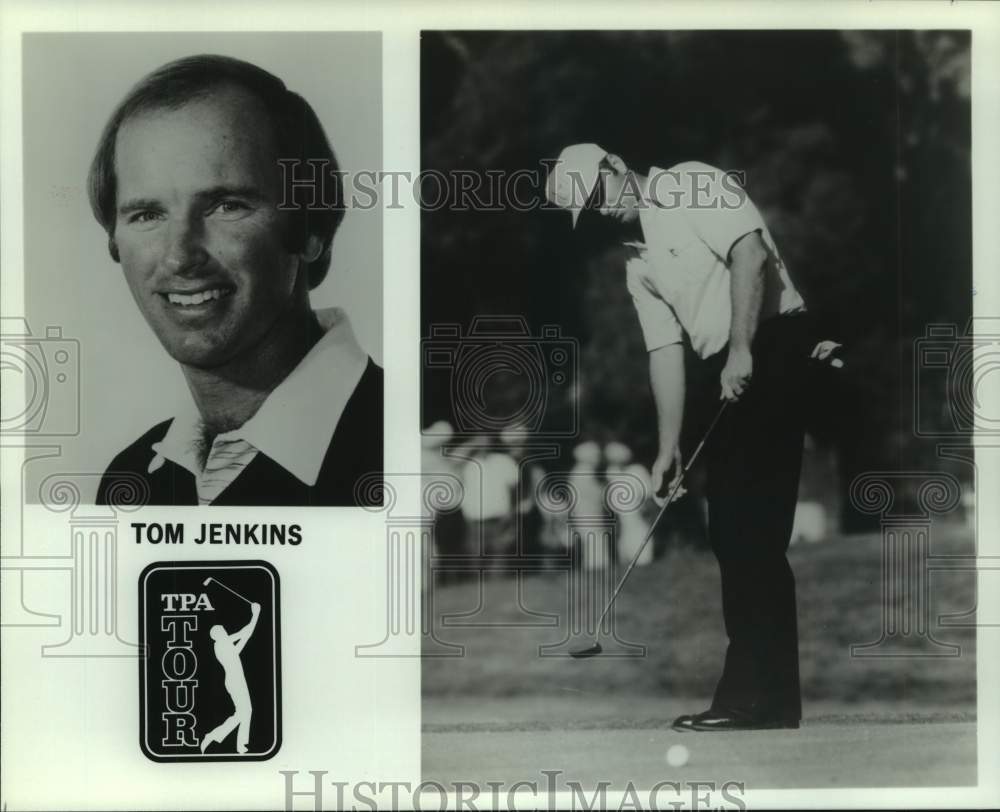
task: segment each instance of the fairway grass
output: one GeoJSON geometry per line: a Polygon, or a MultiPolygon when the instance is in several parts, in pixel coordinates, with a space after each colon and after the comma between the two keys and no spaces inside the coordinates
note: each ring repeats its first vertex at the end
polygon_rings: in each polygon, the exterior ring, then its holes
{"type": "MultiPolygon", "coordinates": [[[[604,656],[582,661],[563,656],[543,656],[543,648],[564,641],[568,606],[568,579],[566,573],[496,576],[433,589],[433,630],[437,640],[462,647],[462,656],[424,657],[422,664],[423,693],[428,698],[577,697],[689,697],[707,701],[720,672],[726,643],[721,614],[718,568],[710,553],[679,548],[633,573],[616,606],[615,629],[618,640],[645,647],[644,656],[604,656]]],[[[851,646],[879,640],[883,622],[881,537],[872,535],[837,538],[792,548],[789,556],[797,581],[803,702],[829,701],[846,705],[887,702],[918,711],[923,707],[966,714],[976,704],[975,629],[938,623],[943,614],[968,625],[972,620],[959,617],[975,608],[974,571],[932,572],[929,577],[931,634],[940,642],[960,647],[959,656],[927,657],[929,639],[912,633],[902,657],[852,657],[851,646]]],[[[931,555],[972,555],[972,534],[963,527],[933,528],[931,555]]],[[[618,652],[613,640],[604,645],[609,652],[618,652]]]]}

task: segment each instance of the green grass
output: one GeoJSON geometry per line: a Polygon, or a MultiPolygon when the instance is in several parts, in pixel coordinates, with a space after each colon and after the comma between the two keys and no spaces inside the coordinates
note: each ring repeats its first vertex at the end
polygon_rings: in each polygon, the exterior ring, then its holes
{"type": "MultiPolygon", "coordinates": [[[[580,661],[564,657],[539,656],[539,646],[561,641],[567,613],[567,582],[565,574],[549,573],[525,577],[522,609],[515,598],[515,579],[500,576],[487,580],[476,622],[490,627],[466,628],[441,624],[441,617],[475,610],[481,601],[477,583],[465,582],[434,589],[434,631],[439,640],[466,646],[463,657],[424,657],[423,690],[427,697],[609,696],[670,695],[709,698],[721,669],[725,646],[717,566],[711,553],[677,548],[647,567],[637,569],[619,598],[616,625],[618,638],[647,646],[645,657],[601,657],[580,661]],[[523,628],[528,612],[557,616],[561,626],[523,628]]],[[[939,641],[961,646],[961,657],[851,657],[850,646],[877,640],[881,629],[881,538],[861,535],[794,547],[789,555],[798,583],[801,676],[804,699],[857,703],[885,700],[939,707],[969,707],[975,704],[975,629],[943,628],[936,623],[939,614],[965,612],[975,606],[974,572],[939,572],[931,574],[931,631],[939,641]]],[[[972,554],[972,533],[961,527],[934,526],[933,554],[972,554]]],[[[920,639],[912,639],[914,653],[921,651],[920,639]]]]}

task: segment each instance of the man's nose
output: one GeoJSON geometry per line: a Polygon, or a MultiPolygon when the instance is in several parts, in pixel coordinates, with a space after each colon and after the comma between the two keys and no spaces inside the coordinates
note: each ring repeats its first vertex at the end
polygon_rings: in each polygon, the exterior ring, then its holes
{"type": "Polygon", "coordinates": [[[167,240],[164,257],[164,264],[167,270],[173,273],[185,273],[195,271],[204,263],[208,256],[204,246],[204,238],[203,225],[198,218],[188,218],[181,220],[172,220],[168,227],[167,240]]]}

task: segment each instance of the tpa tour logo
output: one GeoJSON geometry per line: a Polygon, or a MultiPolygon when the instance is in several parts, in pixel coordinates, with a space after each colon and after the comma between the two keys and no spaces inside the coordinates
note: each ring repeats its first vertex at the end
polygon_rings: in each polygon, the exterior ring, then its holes
{"type": "Polygon", "coordinates": [[[275,568],[264,561],[228,562],[159,562],[146,567],[139,579],[139,643],[146,646],[146,656],[140,659],[140,736],[142,751],[154,761],[218,761],[263,760],[275,755],[281,742],[279,580],[275,568]]]}

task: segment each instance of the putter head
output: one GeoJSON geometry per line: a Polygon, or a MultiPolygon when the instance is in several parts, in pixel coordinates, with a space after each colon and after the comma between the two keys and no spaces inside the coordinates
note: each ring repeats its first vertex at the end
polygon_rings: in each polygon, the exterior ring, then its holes
{"type": "Polygon", "coordinates": [[[600,643],[595,641],[594,644],[585,648],[574,650],[570,652],[570,656],[577,659],[582,659],[596,656],[602,653],[603,649],[600,643]]]}

